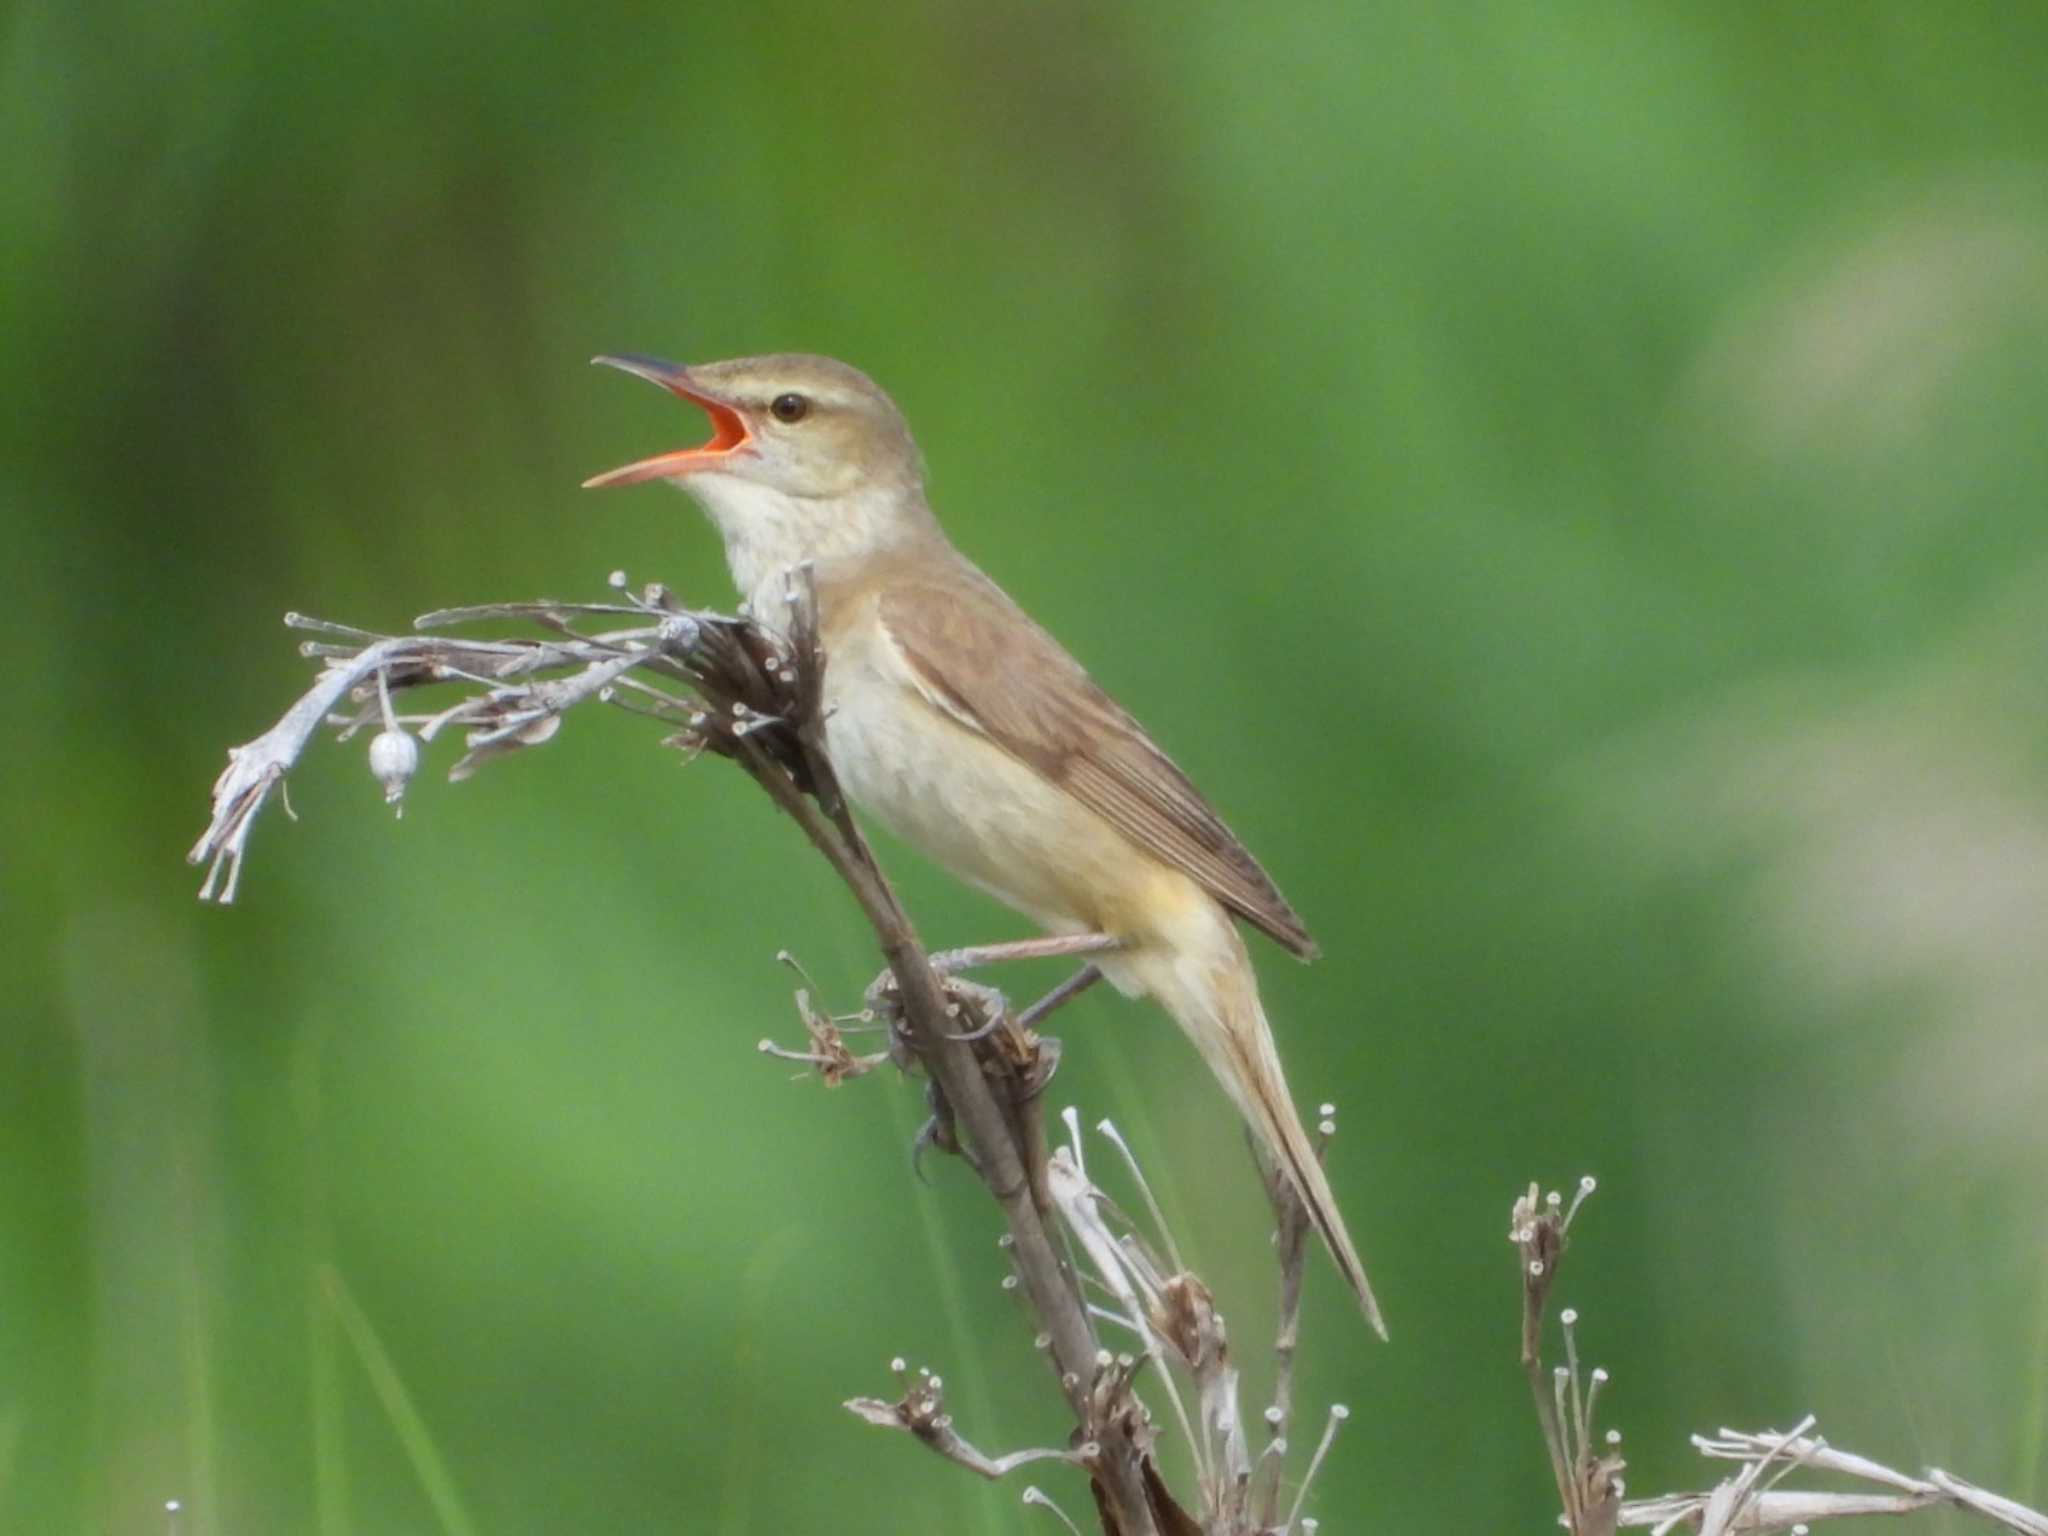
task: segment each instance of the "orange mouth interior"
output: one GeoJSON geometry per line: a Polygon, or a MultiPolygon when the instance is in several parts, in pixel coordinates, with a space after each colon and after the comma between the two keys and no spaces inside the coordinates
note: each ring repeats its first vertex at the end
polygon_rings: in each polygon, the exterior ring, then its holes
{"type": "Polygon", "coordinates": [[[641,483],[649,480],[676,477],[710,468],[750,441],[751,436],[741,414],[731,406],[693,390],[674,379],[656,377],[652,380],[701,408],[710,420],[712,434],[708,441],[694,447],[649,457],[592,477],[583,482],[585,488],[602,488],[641,483]]]}

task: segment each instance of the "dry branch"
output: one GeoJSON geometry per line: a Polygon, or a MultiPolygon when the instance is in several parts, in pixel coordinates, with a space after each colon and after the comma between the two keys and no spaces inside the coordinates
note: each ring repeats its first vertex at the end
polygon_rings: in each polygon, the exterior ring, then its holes
{"type": "MultiPolygon", "coordinates": [[[[201,898],[233,901],[256,817],[325,724],[343,738],[376,724],[369,761],[390,802],[400,804],[421,758],[421,745],[459,727],[466,747],[450,778],[554,737],[567,710],[596,698],[671,724],[670,746],[731,758],[793,819],[862,906],[888,967],[863,1021],[881,1014],[888,1048],[857,1056],[844,1041],[850,1021],[816,1011],[808,988],[797,995],[808,1048],[760,1047],[840,1083],[889,1060],[927,1075],[934,1114],[931,1141],[970,1162],[1002,1211],[1014,1281],[1075,1420],[1071,1447],[986,1456],[955,1431],[937,1377],[895,1364],[903,1393],[895,1403],[859,1397],[846,1405],[866,1421],[906,1431],[945,1458],[989,1478],[1034,1461],[1059,1460],[1087,1471],[1101,1529],[1113,1536],[1252,1536],[1314,1527],[1299,1511],[1343,1410],[1333,1415],[1286,1517],[1277,1516],[1306,1221],[1285,1184],[1274,1187],[1285,1300],[1279,1334],[1281,1399],[1264,1415],[1271,1439],[1252,1459],[1222,1321],[1200,1281],[1184,1271],[1168,1238],[1163,1262],[1084,1173],[1079,1139],[1049,1155],[1040,1097],[1058,1061],[1059,1042],[1034,1027],[1052,1005],[1088,982],[1089,971],[1025,1014],[1013,1016],[1001,993],[949,977],[933,965],[849,811],[824,748],[821,653],[807,571],[790,579],[784,622],[774,626],[683,607],[660,585],[635,593],[615,574],[616,603],[496,603],[426,614],[411,635],[389,636],[293,615],[287,625],[320,636],[300,648],[324,664],[312,687],[269,731],[234,751],[213,790],[213,818],[188,857],[209,867],[201,898]],[[1200,1468],[1194,1514],[1167,1489],[1154,1455],[1154,1428],[1136,1379],[1152,1366],[1200,1468]],[[474,639],[439,632],[453,626],[499,621],[531,624],[545,637],[474,639]],[[463,691],[434,712],[402,712],[393,701],[442,684],[463,691]],[[1090,1303],[1066,1245],[1076,1245],[1110,1303],[1090,1303]],[[1104,1347],[1098,1324],[1113,1325],[1139,1346],[1124,1354],[1104,1347]],[[1191,1389],[1192,1415],[1174,1374],[1191,1389]]],[[[1142,1187],[1136,1162],[1108,1129],[1142,1187]]],[[[1051,1504],[1035,1487],[1025,1502],[1051,1504]]]]}
{"type": "Polygon", "coordinates": [[[1568,1208],[1557,1191],[1543,1197],[1535,1184],[1515,1202],[1509,1239],[1517,1246],[1523,1298],[1522,1363],[1529,1376],[1563,1511],[1561,1524],[1575,1536],[1610,1536],[1619,1529],[1647,1528],[1656,1536],[1682,1530],[1704,1536],[1803,1530],[1826,1519],[1909,1514],[1938,1507],[1966,1511],[2024,1536],[2048,1536],[2048,1516],[1935,1469],[1918,1478],[1833,1447],[1810,1432],[1816,1422],[1810,1415],[1786,1432],[1746,1433],[1723,1429],[1717,1439],[1694,1435],[1693,1444],[1706,1458],[1740,1463],[1738,1472],[1707,1489],[1626,1502],[1619,1432],[1610,1430],[1596,1440],[1599,1389],[1609,1381],[1605,1370],[1583,1371],[1577,1350],[1577,1314],[1569,1307],[1558,1314],[1567,1362],[1545,1372],[1541,1350],[1548,1305],[1574,1216],[1595,1186],[1588,1177],[1568,1208]],[[1792,1473],[1826,1472],[1874,1486],[1882,1492],[1849,1492],[1782,1488],[1792,1473]]]}

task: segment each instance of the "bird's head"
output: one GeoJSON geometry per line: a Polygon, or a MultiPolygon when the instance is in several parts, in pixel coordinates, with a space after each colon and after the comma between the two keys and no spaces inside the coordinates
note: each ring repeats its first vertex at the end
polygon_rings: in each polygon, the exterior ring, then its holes
{"type": "Polygon", "coordinates": [[[927,526],[920,457],[900,411],[885,393],[859,370],[829,358],[803,354],[780,354],[685,367],[645,356],[605,355],[593,360],[649,380],[703,409],[711,422],[712,436],[697,447],[659,454],[590,478],[584,485],[595,488],[665,479],[686,489],[702,502],[724,535],[737,568],[745,553],[765,558],[828,559],[890,544],[927,526]],[[775,546],[749,552],[745,545],[775,546]]]}

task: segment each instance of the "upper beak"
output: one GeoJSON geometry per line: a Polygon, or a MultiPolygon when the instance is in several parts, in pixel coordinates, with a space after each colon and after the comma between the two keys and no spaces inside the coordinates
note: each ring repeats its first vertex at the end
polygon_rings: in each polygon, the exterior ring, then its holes
{"type": "Polygon", "coordinates": [[[697,447],[657,455],[593,476],[582,483],[586,489],[640,483],[651,479],[676,477],[715,466],[752,439],[739,410],[697,385],[686,367],[651,357],[636,355],[599,355],[591,361],[642,377],[701,407],[711,420],[712,438],[697,447]]]}

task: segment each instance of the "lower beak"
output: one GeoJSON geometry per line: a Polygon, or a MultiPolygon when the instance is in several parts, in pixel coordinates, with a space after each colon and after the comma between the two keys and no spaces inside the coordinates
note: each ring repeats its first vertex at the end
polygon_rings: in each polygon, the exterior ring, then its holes
{"type": "Polygon", "coordinates": [[[640,355],[599,355],[592,362],[625,371],[653,382],[703,409],[711,421],[712,438],[699,446],[646,458],[590,478],[583,482],[585,488],[599,488],[640,483],[648,480],[679,477],[715,467],[752,440],[744,419],[736,409],[697,386],[684,366],[640,355]]]}

